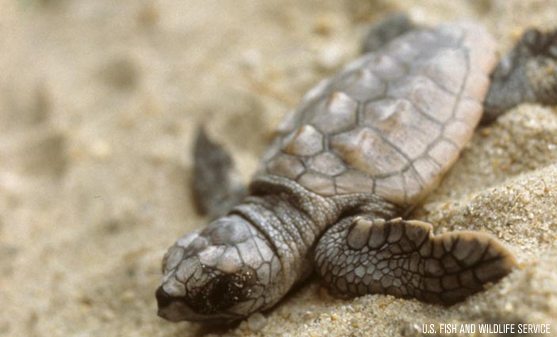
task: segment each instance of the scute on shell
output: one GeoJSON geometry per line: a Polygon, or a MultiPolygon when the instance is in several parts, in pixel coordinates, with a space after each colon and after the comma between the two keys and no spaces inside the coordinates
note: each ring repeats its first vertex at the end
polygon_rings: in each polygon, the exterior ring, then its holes
{"type": "Polygon", "coordinates": [[[279,136],[281,145],[268,151],[263,162],[262,174],[276,174],[295,180],[307,189],[326,196],[354,193],[373,193],[398,204],[413,204],[430,191],[454,162],[468,141],[481,116],[483,100],[489,85],[489,74],[495,63],[495,41],[484,28],[472,22],[458,22],[427,29],[413,30],[394,40],[376,52],[365,55],[351,63],[338,75],[321,83],[307,94],[299,107],[281,127],[279,136]]]}

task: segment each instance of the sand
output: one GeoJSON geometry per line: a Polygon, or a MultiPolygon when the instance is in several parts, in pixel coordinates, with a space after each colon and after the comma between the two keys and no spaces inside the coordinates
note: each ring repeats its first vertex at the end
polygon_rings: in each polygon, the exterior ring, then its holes
{"type": "Polygon", "coordinates": [[[417,208],[413,217],[433,222],[437,232],[470,229],[488,232],[498,237],[517,254],[521,268],[497,284],[459,304],[449,308],[377,295],[344,300],[331,297],[313,278],[274,309],[229,328],[207,328],[191,323],[172,324],[157,317],[154,293],[160,279],[160,261],[167,247],[180,235],[204,225],[207,220],[195,214],[188,184],[191,174],[190,145],[197,123],[206,123],[210,133],[232,151],[244,178],[248,180],[274,128],[310,87],[357,56],[367,26],[391,12],[404,10],[417,22],[431,24],[459,18],[469,18],[483,22],[498,40],[498,52],[506,53],[526,27],[551,28],[555,23],[557,0],[446,1],[312,0],[236,0],[98,1],[78,0],[1,0],[0,5],[0,263],[0,335],[5,336],[271,336],[420,336],[423,324],[452,323],[550,323],[552,335],[557,335],[557,161],[557,110],[537,105],[521,105],[478,133],[439,188],[417,208]]]}

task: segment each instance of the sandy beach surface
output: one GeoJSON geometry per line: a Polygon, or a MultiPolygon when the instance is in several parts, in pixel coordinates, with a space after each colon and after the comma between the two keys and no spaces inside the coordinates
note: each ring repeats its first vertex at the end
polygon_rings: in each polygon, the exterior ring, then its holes
{"type": "Polygon", "coordinates": [[[209,328],[187,322],[175,324],[157,318],[154,292],[160,280],[160,262],[165,251],[180,235],[203,226],[207,220],[195,214],[188,184],[192,171],[191,144],[197,124],[205,123],[211,135],[232,152],[246,182],[255,169],[259,158],[275,127],[307,90],[357,56],[367,27],[392,12],[405,11],[418,23],[431,25],[450,20],[467,18],[482,22],[498,40],[498,53],[506,53],[526,27],[548,29],[557,24],[557,0],[425,1],[349,0],[182,0],[150,1],[128,0],[0,0],[0,336],[277,336],[421,336],[423,324],[454,323],[551,324],[551,334],[557,336],[557,109],[528,103],[513,109],[490,126],[479,129],[460,159],[435,192],[416,209],[413,217],[432,222],[437,232],[468,229],[488,232],[500,238],[517,256],[521,267],[497,284],[451,308],[373,294],[347,301],[330,296],[315,279],[309,280],[274,309],[227,328],[209,328]]]}

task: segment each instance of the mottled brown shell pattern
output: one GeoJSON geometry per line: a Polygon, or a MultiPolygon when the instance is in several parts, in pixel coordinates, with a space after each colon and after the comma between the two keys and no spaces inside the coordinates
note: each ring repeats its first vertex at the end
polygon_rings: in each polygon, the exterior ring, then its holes
{"type": "Polygon", "coordinates": [[[482,102],[489,86],[489,74],[497,61],[494,52],[495,42],[482,27],[472,23],[462,22],[439,26],[435,28],[412,31],[393,41],[378,52],[367,54],[348,65],[339,75],[323,82],[306,94],[301,104],[279,127],[279,134],[264,156],[260,174],[272,174],[286,177],[296,181],[309,190],[325,196],[363,192],[376,194],[394,203],[408,205],[413,204],[431,190],[456,159],[470,138],[482,114],[482,102]]]}

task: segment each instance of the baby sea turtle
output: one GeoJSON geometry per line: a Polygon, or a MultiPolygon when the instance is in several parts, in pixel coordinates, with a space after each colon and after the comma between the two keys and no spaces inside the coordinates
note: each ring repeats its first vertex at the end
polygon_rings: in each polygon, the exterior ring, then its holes
{"type": "Polygon", "coordinates": [[[245,318],[255,312],[271,308],[313,271],[336,293],[349,296],[379,293],[443,304],[453,304],[483,289],[484,284],[497,281],[517,266],[516,258],[498,240],[487,234],[476,232],[456,232],[434,235],[432,225],[421,221],[403,219],[418,202],[431,191],[455,161],[470,138],[482,115],[482,105],[489,88],[489,76],[496,63],[493,39],[486,30],[474,23],[460,22],[429,28],[413,29],[351,63],[336,76],[321,83],[307,94],[299,106],[279,128],[279,134],[267,150],[243,200],[237,199],[246,191],[226,173],[232,170],[229,157],[201,134],[196,148],[208,152],[199,159],[197,190],[206,189],[198,202],[204,210],[217,217],[205,228],[183,236],[168,251],[163,260],[164,279],[156,294],[160,316],[172,321],[188,320],[216,323],[245,318]],[[229,210],[228,198],[237,204],[229,210]]]}

